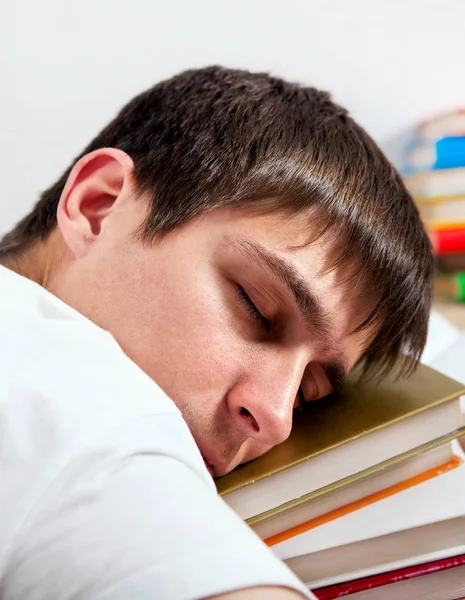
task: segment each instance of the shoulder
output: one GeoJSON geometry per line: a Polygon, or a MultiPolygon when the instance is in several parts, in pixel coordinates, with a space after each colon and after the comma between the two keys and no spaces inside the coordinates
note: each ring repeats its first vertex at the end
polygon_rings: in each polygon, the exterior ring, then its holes
{"type": "Polygon", "coordinates": [[[145,451],[123,457],[102,457],[94,463],[80,461],[50,489],[18,539],[8,562],[8,576],[3,584],[6,599],[19,597],[23,599],[83,597],[91,599],[112,600],[134,597],[142,600],[156,598],[163,600],[203,598],[233,590],[261,585],[282,585],[299,589],[303,588],[290,572],[216,494],[214,486],[180,458],[145,451]]]}
{"type": "Polygon", "coordinates": [[[73,469],[89,474],[90,464],[97,470],[109,461],[114,465],[136,454],[145,452],[176,457],[199,469],[204,467],[200,455],[180,413],[174,404],[153,381],[125,356],[111,336],[31,282],[0,268],[0,435],[0,469],[3,493],[0,504],[0,521],[7,524],[0,533],[0,565],[3,552],[27,514],[31,513],[47,490],[73,469]]]}
{"type": "Polygon", "coordinates": [[[71,427],[68,433],[81,434],[89,439],[127,420],[146,414],[180,414],[175,405],[154,382],[125,355],[110,334],[101,329],[38,285],[0,267],[0,283],[3,292],[0,301],[0,385],[4,385],[4,393],[0,397],[0,403],[15,395],[15,407],[33,404],[45,414],[54,414],[56,423],[65,423],[71,427]]]}

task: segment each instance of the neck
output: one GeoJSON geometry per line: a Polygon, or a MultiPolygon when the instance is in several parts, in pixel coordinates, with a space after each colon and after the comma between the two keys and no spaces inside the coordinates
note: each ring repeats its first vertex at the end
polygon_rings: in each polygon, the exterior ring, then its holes
{"type": "Polygon", "coordinates": [[[60,262],[63,250],[63,241],[60,234],[57,229],[45,240],[36,242],[25,251],[19,254],[10,257],[6,256],[0,260],[0,264],[19,274],[28,278],[47,289],[49,282],[60,262]]]}

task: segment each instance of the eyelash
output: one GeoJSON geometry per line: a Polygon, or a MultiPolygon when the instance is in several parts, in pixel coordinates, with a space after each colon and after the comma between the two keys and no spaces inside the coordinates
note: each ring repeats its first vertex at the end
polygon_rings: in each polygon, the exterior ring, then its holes
{"type": "Polygon", "coordinates": [[[237,290],[239,298],[243,305],[249,313],[253,319],[267,331],[270,331],[271,327],[270,321],[265,318],[241,286],[237,284],[237,290]]]}
{"type": "MultiPolygon", "coordinates": [[[[241,302],[254,320],[264,327],[266,331],[270,331],[271,325],[269,320],[265,318],[245,291],[239,284],[236,284],[238,295],[241,302]]],[[[298,402],[298,406],[299,410],[303,410],[306,403],[303,392],[302,387],[299,387],[297,396],[298,402]]]]}

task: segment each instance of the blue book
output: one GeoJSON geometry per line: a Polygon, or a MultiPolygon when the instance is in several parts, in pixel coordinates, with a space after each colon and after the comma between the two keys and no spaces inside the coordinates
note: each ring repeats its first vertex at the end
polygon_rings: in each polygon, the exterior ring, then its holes
{"type": "Polygon", "coordinates": [[[465,167],[465,136],[452,136],[440,138],[434,141],[428,141],[416,139],[411,140],[406,146],[404,151],[403,164],[400,171],[404,174],[408,174],[420,171],[465,167]]]}

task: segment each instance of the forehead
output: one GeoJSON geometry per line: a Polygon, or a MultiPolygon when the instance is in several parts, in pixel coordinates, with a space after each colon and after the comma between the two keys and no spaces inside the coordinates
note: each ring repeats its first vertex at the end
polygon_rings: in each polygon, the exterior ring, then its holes
{"type": "MultiPolygon", "coordinates": [[[[225,248],[237,259],[237,244],[244,239],[258,244],[267,251],[289,263],[295,270],[308,290],[317,298],[329,318],[331,346],[340,348],[349,368],[358,360],[376,333],[374,327],[360,331],[355,331],[367,318],[379,298],[367,291],[367,285],[355,258],[349,257],[336,268],[329,268],[335,249],[341,242],[332,230],[320,237],[321,225],[307,213],[288,215],[280,213],[257,214],[222,208],[200,216],[196,226],[193,222],[194,235],[198,236],[197,226],[201,227],[203,242],[214,251],[225,248]]],[[[240,259],[243,265],[257,273],[257,269],[272,282],[278,278],[252,254],[244,251],[240,259]]],[[[194,237],[194,243],[199,243],[199,237],[194,237]]]]}

